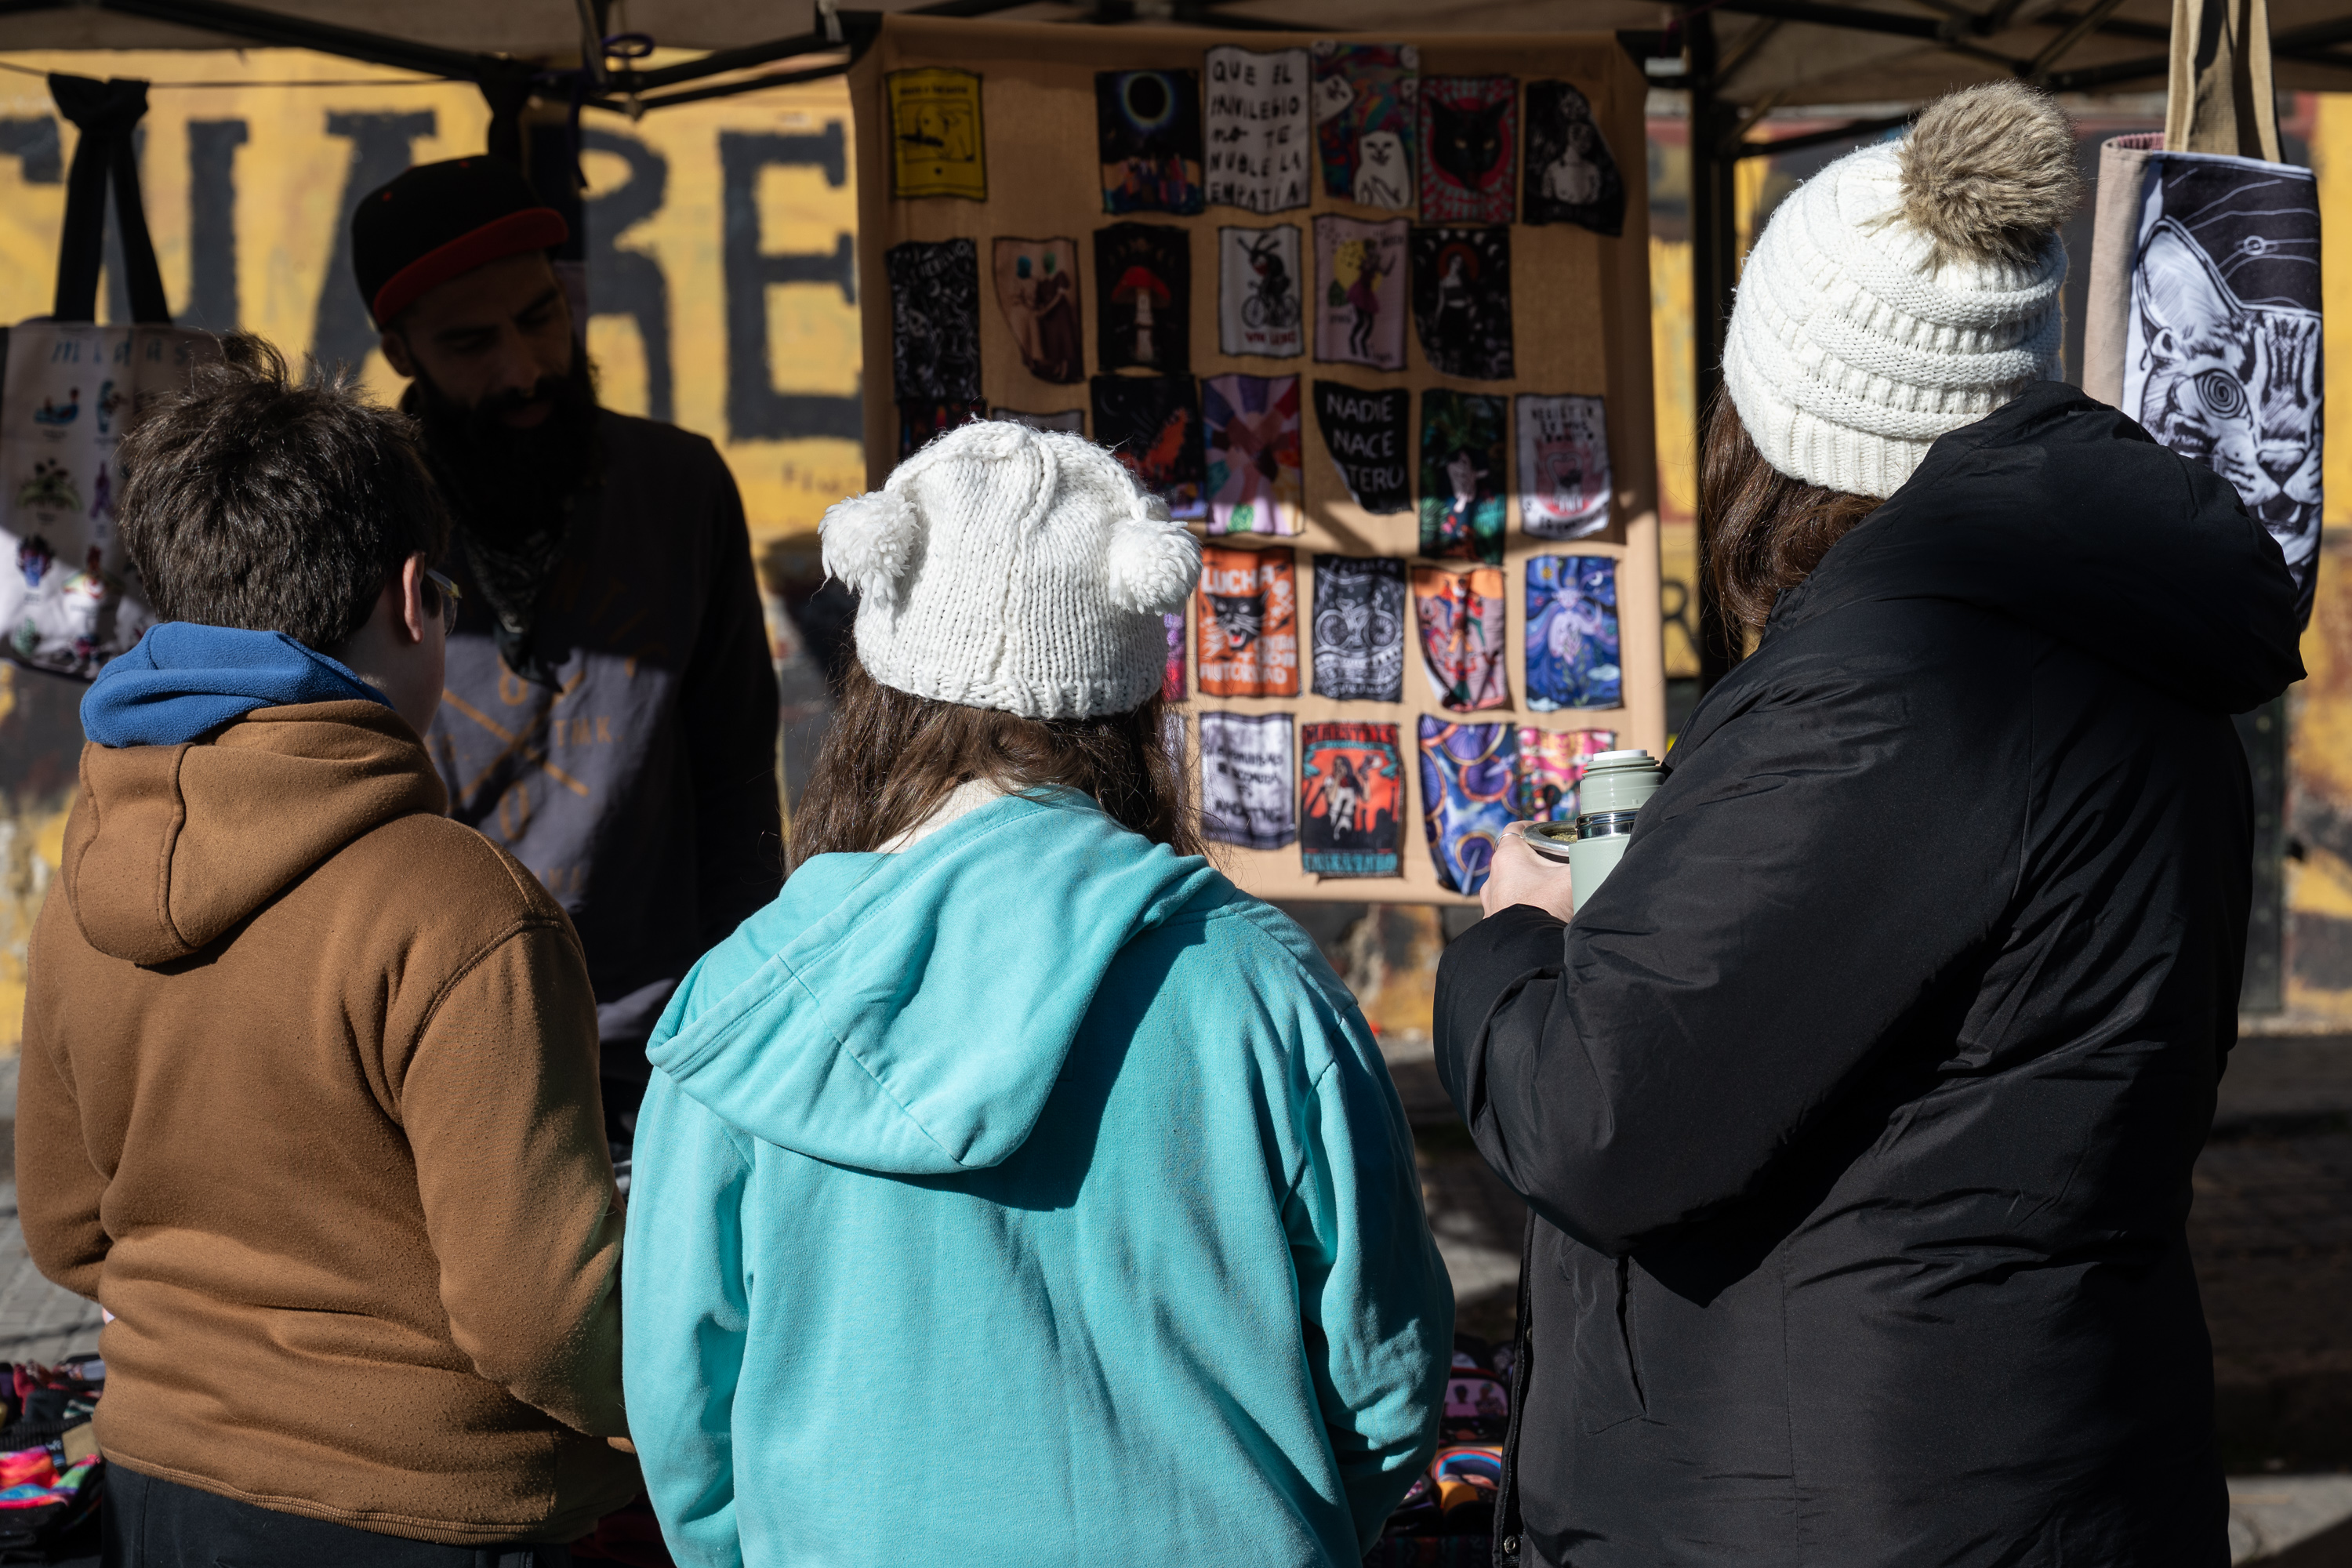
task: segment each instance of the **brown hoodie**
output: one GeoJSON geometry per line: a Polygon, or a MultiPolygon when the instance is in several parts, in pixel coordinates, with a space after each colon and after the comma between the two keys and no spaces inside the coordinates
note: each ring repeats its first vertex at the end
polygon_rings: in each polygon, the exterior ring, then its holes
{"type": "Polygon", "coordinates": [[[133,1469],[273,1509],[451,1545],[575,1538],[636,1492],[635,1467],[602,1440],[622,1432],[618,1276],[623,1225],[601,1123],[594,1005],[572,926],[537,881],[476,832],[446,820],[444,790],[411,730],[386,706],[356,700],[262,709],[194,744],[86,748],[60,876],[34,934],[17,1126],[17,1185],[27,1247],[43,1272],[115,1314],[101,1341],[110,1376],[96,1429],[107,1457],[133,1469]]]}

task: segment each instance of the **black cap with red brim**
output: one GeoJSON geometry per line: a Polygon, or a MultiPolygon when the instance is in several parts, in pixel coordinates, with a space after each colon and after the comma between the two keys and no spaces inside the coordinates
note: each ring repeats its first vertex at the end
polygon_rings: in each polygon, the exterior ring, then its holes
{"type": "Polygon", "coordinates": [[[510,256],[551,248],[568,238],[569,228],[561,214],[544,204],[520,171],[498,160],[478,156],[415,166],[360,201],[352,220],[353,266],[359,288],[379,329],[386,327],[422,295],[451,279],[510,256]]]}

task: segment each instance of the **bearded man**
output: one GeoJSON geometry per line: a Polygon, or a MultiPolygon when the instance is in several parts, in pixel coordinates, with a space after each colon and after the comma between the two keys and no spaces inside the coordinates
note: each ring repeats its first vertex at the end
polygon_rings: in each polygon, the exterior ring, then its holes
{"type": "Polygon", "coordinates": [[[647,1075],[643,1044],[692,962],[775,895],[781,884],[777,689],[740,495],[723,461],[707,438],[598,407],[592,367],[547,251],[568,237],[566,223],[512,166],[478,156],[415,167],[363,199],[352,217],[354,270],[393,369],[412,380],[401,405],[421,423],[425,452],[457,521],[447,574],[463,590],[459,622],[448,644],[446,692],[427,742],[459,820],[478,828],[523,863],[564,907],[579,931],[597,1003],[606,1113],[615,1144],[626,1144],[647,1075]]]}

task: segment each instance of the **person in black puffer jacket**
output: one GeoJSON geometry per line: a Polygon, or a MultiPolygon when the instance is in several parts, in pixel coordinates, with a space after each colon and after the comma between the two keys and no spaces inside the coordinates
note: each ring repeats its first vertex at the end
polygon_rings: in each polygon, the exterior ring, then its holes
{"type": "Polygon", "coordinates": [[[2010,84],[1941,100],[1901,147],[1869,148],[1831,167],[1782,205],[1748,264],[1704,458],[1713,571],[1727,608],[1761,640],[1694,714],[1608,883],[1570,919],[1568,875],[1507,835],[1484,895],[1488,916],[1448,949],[1438,974],[1439,1068],[1486,1158],[1532,1208],[1519,1301],[1523,1336],[1496,1548],[1501,1564],[2111,1568],[2227,1564],[2226,1498],[2213,1430],[2210,1352],[2184,1232],[2192,1173],[2232,1040],[2249,908],[2252,809],[2246,762],[2230,720],[2299,679],[2294,588],[2278,548],[2216,475],[2160,447],[2126,417],[2054,381],[2060,223],[2074,196],[2072,132],[2045,99],[2010,84]]]}

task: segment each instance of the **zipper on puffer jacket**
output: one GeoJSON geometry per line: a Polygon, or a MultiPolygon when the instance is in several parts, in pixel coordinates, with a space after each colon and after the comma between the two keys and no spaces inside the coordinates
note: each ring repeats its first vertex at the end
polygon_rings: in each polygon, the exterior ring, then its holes
{"type": "Polygon", "coordinates": [[[1536,1219],[1530,1208],[1523,1230],[1522,1262],[1517,1297],[1517,1316],[1510,1407],[1495,1515],[1494,1556],[1495,1568],[1520,1568],[1523,1542],[1516,1479],[1517,1462],[1534,1355],[1531,1303],[1531,1286],[1536,1219]]]}

